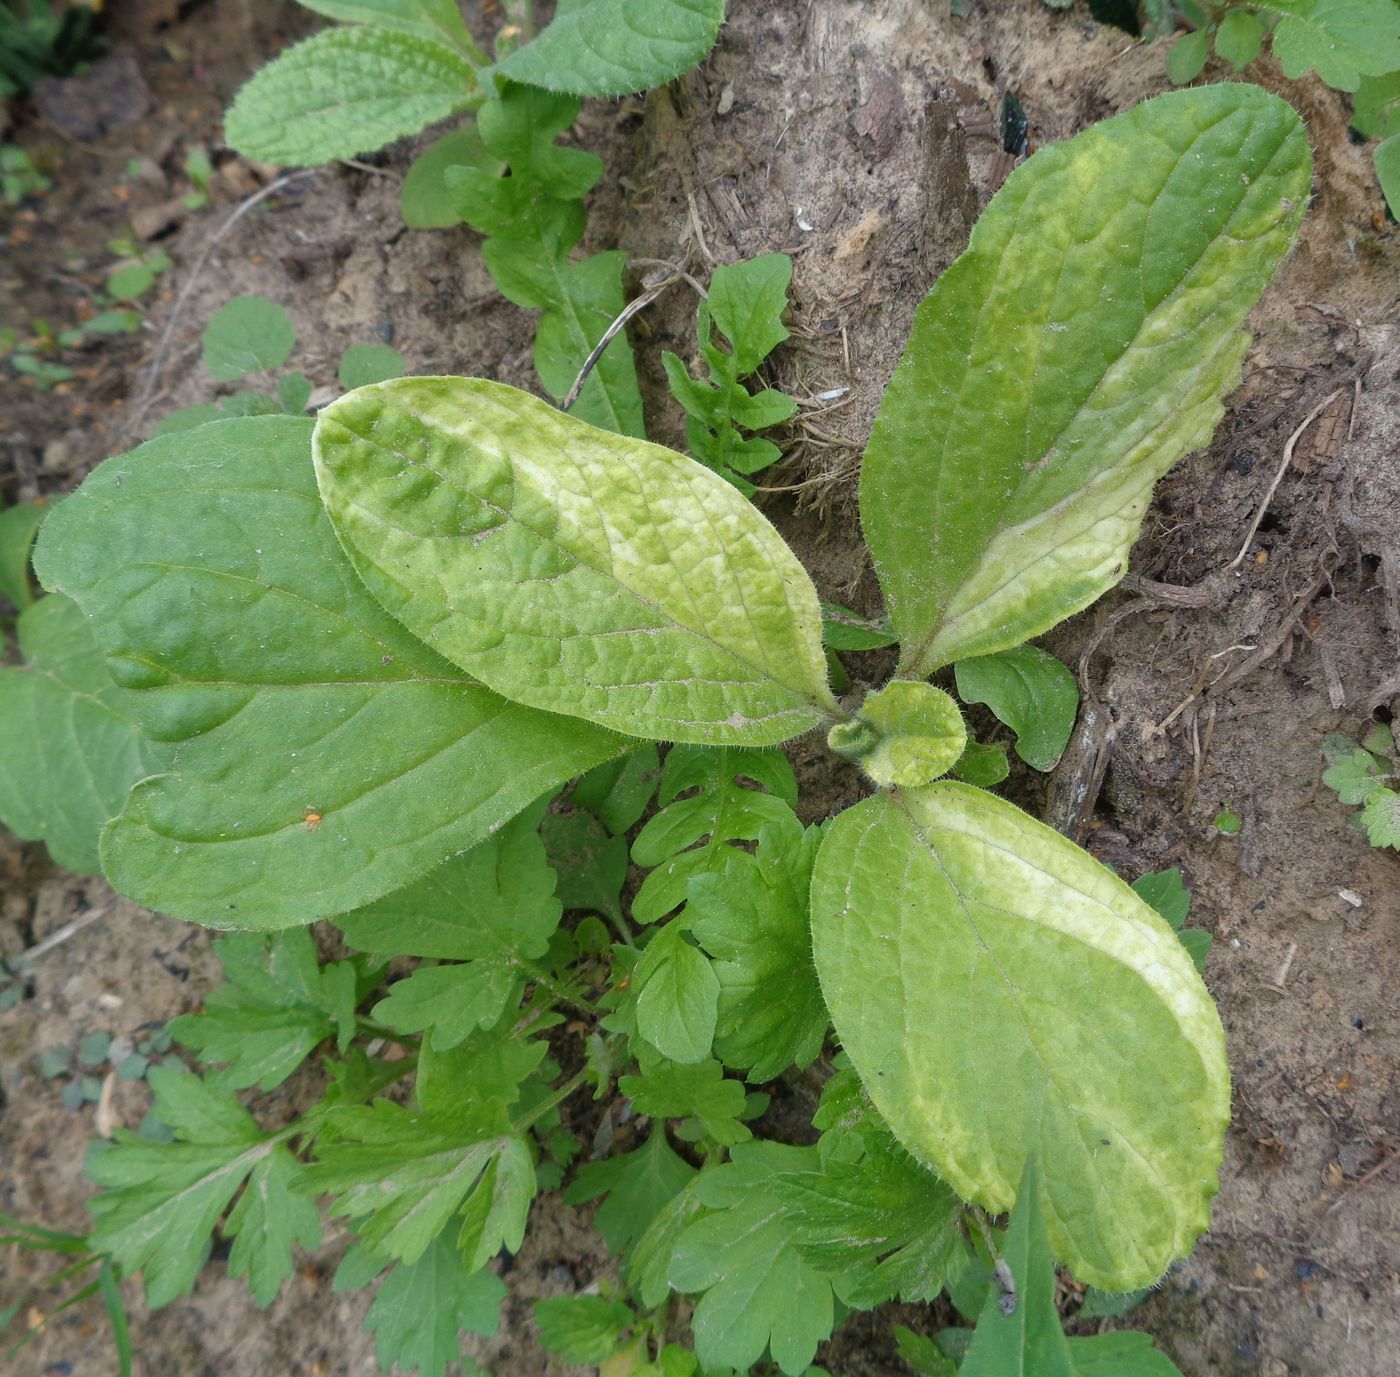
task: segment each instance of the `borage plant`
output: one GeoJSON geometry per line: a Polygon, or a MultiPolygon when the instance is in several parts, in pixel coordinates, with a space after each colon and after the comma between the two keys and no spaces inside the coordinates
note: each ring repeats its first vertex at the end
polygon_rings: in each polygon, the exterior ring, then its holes
{"type": "MultiPolygon", "coordinates": [[[[365,1283],[393,1265],[370,1315],[382,1335],[436,1293],[450,1338],[500,1297],[480,1268],[520,1240],[537,1183],[557,1181],[580,1146],[559,1121],[559,1103],[587,1080],[602,1099],[615,1079],[651,1131],[580,1173],[574,1197],[608,1196],[598,1216],[659,1351],[670,1289],[700,1295],[692,1326],[701,1365],[747,1367],[768,1351],[786,1373],[802,1372],[843,1305],[933,1298],[973,1258],[992,1275],[986,1235],[962,1222],[1008,1210],[1032,1180],[1050,1252],[1085,1282],[1115,1293],[1154,1282],[1206,1226],[1230,1103],[1223,1033],[1207,991],[1171,925],[1087,853],[990,792],[944,777],[969,746],[957,703],[930,678],[1011,650],[1090,604],[1122,576],[1155,479],[1211,435],[1249,342],[1241,323],[1291,244],[1309,195],[1310,153],[1293,110],[1254,86],[1228,85],[1166,95],[1037,154],[1011,177],[920,310],[863,459],[860,512],[900,650],[895,678],[850,706],[828,688],[817,590],[776,531],[721,475],[665,448],[595,428],[493,381],[410,377],[353,390],[311,421],[273,416],[221,420],[107,461],[43,525],[35,560],[42,582],[78,604],[143,735],[138,781],[101,837],[101,864],[116,888],[148,905],[214,926],[277,931],[331,916],[359,957],[322,968],[301,934],[223,939],[233,985],[177,1035],[230,1066],[206,1082],[164,1071],[151,1081],[180,1142],[157,1146],[121,1137],[96,1158],[98,1242],[165,1300],[190,1284],[214,1224],[252,1174],[224,1227],[264,1300],[290,1269],[290,1242],[318,1236],[305,1194],[325,1193],[359,1236],[344,1279],[365,1283]],[[821,1055],[829,1018],[848,1064],[826,1083],[814,1148],[750,1140],[763,1103],[725,1068],[762,1084],[821,1055]],[[793,774],[776,746],[814,730],[862,770],[874,792],[817,829],[796,822],[793,774]],[[332,1032],[340,1049],[324,1101],[292,1126],[263,1132],[225,1087],[275,1083],[332,1032]],[[627,914],[619,900],[624,841],[655,789],[653,742],[670,742],[656,812],[631,851],[648,873],[627,914]],[[296,1053],[241,1057],[237,1020],[263,1030],[281,1007],[299,1012],[296,1053]],[[360,1017],[388,955],[423,957],[423,965],[360,1017]],[[591,917],[561,928],[560,901],[610,918],[616,941],[591,917]],[[577,775],[570,814],[541,803],[577,775]],[[385,1061],[369,1037],[403,1042],[409,1057],[385,1061]],[[383,1092],[411,1073],[411,1105],[383,1092]]],[[[986,1324],[1026,1334],[1008,1253],[986,1324]]],[[[612,1344],[634,1323],[628,1306],[602,1299],[612,1344]]]]}

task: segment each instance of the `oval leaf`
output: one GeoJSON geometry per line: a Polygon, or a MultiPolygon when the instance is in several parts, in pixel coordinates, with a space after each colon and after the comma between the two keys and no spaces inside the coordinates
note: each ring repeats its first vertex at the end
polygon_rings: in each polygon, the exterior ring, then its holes
{"type": "Polygon", "coordinates": [[[316,426],[315,454],[322,495],[339,536],[367,585],[389,611],[434,648],[513,701],[587,719],[640,737],[697,743],[765,746],[797,735],[838,712],[826,686],[817,597],[808,577],[771,525],[723,479],[669,449],[590,427],[511,387],[475,379],[412,377],[358,390],[323,410],[316,426]]]}
{"type": "Polygon", "coordinates": [[[1038,771],[1053,770],[1068,744],[1077,717],[1079,701],[1078,685],[1069,670],[1053,656],[1035,646],[1023,645],[992,655],[959,661],[954,668],[957,692],[965,702],[986,704],[996,717],[1016,733],[1015,749],[1019,757],[1038,771]]]}
{"type": "Polygon", "coordinates": [[[325,29],[291,48],[256,73],[238,93],[225,118],[225,141],[246,157],[282,165],[313,165],[372,151],[471,105],[477,70],[461,51],[415,34],[367,26],[325,29]]]}
{"type": "Polygon", "coordinates": [[[818,974],[837,1033],[872,1098],[903,1145],[970,1199],[997,1213],[1010,1207],[1029,1154],[1045,1163],[1048,1225],[1056,1255],[1087,1283],[1119,1292],[1155,1281],[1206,1227],[1230,1109],[1223,1031],[1208,993],[1171,928],[1119,880],[1069,841],[996,797],[961,784],[947,783],[866,800],[835,820],[819,851],[812,892],[812,933],[818,974]]]}
{"type": "Polygon", "coordinates": [[[712,49],[724,16],[724,0],[573,0],[559,5],[555,19],[539,36],[504,59],[496,69],[515,80],[555,91],[593,97],[622,95],[659,86],[695,66],[712,49]]]}
{"type": "Polygon", "coordinates": [[[34,562],[42,580],[78,601],[164,771],[137,786],[102,838],[102,867],[115,888],[149,906],[214,926],[281,928],[353,909],[403,885],[494,831],[540,795],[623,749],[623,740],[581,723],[508,704],[413,639],[366,593],[339,547],[317,496],[309,455],[312,422],[295,418],[260,417],[216,422],[106,461],[46,521],[34,562]]]}
{"type": "Polygon", "coordinates": [[[1252,85],[1234,84],[1166,94],[1036,154],[1011,176],[978,222],[966,251],[920,306],[908,346],[885,395],[861,469],[861,518],[901,645],[901,670],[921,678],[956,659],[1008,649],[1084,608],[1121,577],[1156,477],[1209,438],[1222,412],[1221,396],[1236,385],[1247,338],[1240,326],[1293,240],[1310,192],[1310,156],[1301,123],[1288,104],[1252,85]]]}
{"type": "Polygon", "coordinates": [[[19,617],[18,632],[26,667],[0,670],[0,821],[24,840],[44,840],[55,863],[81,873],[98,872],[98,837],[104,824],[119,812],[130,787],[150,770],[149,750],[132,718],[130,702],[114,682],[79,608],[67,598],[53,596],[40,599],[19,617]]]}

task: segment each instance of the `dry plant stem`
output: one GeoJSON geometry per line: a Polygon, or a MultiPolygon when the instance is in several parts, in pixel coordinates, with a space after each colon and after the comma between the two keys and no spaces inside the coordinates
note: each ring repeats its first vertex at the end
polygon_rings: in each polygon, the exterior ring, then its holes
{"type": "Polygon", "coordinates": [[[577,401],[583,387],[607,347],[633,317],[659,297],[666,289],[682,278],[683,274],[677,273],[666,278],[631,301],[609,326],[586,358],[574,382],[560,405],[560,410],[567,413],[577,401]]]}
{"type": "Polygon", "coordinates": [[[161,368],[192,291],[213,253],[233,229],[261,202],[292,183],[312,175],[318,169],[310,168],[283,175],[243,200],[234,210],[207,244],[196,262],[178,296],[153,358],[147,368],[142,393],[121,433],[123,439],[129,437],[142,421],[153,397],[161,368]]]}
{"type": "Polygon", "coordinates": [[[45,938],[22,952],[14,959],[18,962],[30,962],[60,945],[87,927],[111,914],[113,905],[109,903],[86,911],[73,920],[59,928],[45,938]]]}
{"type": "Polygon", "coordinates": [[[1324,410],[1344,392],[1345,388],[1339,386],[1313,407],[1285,443],[1280,464],[1251,523],[1245,538],[1235,558],[1225,566],[1226,570],[1238,569],[1243,562],[1281,481],[1291,462],[1296,445],[1308,428],[1324,410]]]}

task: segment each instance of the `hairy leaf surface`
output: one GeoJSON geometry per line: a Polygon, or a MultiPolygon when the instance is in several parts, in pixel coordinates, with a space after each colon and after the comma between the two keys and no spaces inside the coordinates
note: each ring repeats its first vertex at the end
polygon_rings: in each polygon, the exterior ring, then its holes
{"type": "Polygon", "coordinates": [[[116,686],[78,606],[68,598],[53,596],[39,600],[20,616],[18,630],[26,667],[0,669],[0,720],[5,733],[0,755],[0,821],[23,839],[44,841],[56,863],[81,874],[99,871],[98,841],[102,827],[120,811],[129,788],[151,770],[151,751],[134,719],[131,699],[116,686]]]}
{"type": "Polygon", "coordinates": [[[474,46],[455,0],[299,0],[305,7],[330,18],[347,23],[369,24],[384,29],[416,34],[423,37],[448,43],[469,52],[474,46]]]}
{"type": "Polygon", "coordinates": [[[1206,1228],[1230,1103],[1223,1034],[1210,997],[1171,928],[1116,877],[1064,838],[992,795],[956,783],[864,800],[832,823],[818,856],[811,897],[816,966],[838,1035],[879,1111],[908,1150],[934,1167],[962,1196],[998,1212],[1011,1205],[1024,1162],[1034,1152],[1044,1162],[1050,1235],[1058,1257],[1090,1284],[1121,1291],[1154,1281],[1206,1228]]]}
{"type": "Polygon", "coordinates": [[[504,59],[497,69],[516,80],[551,90],[586,96],[617,96],[661,85],[696,65],[712,48],[724,16],[724,0],[576,0],[559,6],[556,18],[539,36],[504,59]]]}
{"type": "Polygon", "coordinates": [[[1313,69],[1326,84],[1338,90],[1355,91],[1364,76],[1387,74],[1400,69],[1400,8],[1383,0],[1257,0],[1257,8],[1283,17],[1274,32],[1272,49],[1289,79],[1298,79],[1313,69]]]}
{"type": "Polygon", "coordinates": [[[322,411],[314,448],[321,491],[336,530],[365,582],[386,608],[427,643],[514,701],[656,739],[740,745],[769,745],[801,733],[837,710],[826,686],[817,598],[809,578],[768,522],[720,477],[667,449],[577,422],[527,394],[484,380],[417,377],[360,389],[322,411]]]}
{"type": "Polygon", "coordinates": [[[623,742],[589,726],[506,703],[417,642],[368,595],[341,551],[317,495],[309,457],[310,421],[268,417],[224,421],[154,441],[105,463],[47,520],[35,560],[42,579],[70,594],[83,608],[166,772],[142,781],[103,836],[102,867],[115,887],[149,906],[214,926],[283,928],[360,906],[409,882],[492,832],[542,794],[621,750],[623,742]]]}
{"type": "Polygon", "coordinates": [[[371,151],[472,105],[477,69],[459,49],[412,32],[361,25],[328,29],[310,36],[262,68],[242,87],[225,117],[225,140],[246,157],[283,165],[314,165],[371,151]]]}
{"type": "Polygon", "coordinates": [[[970,246],[920,306],[906,351],[886,392],[861,471],[862,520],[901,645],[901,670],[921,678],[948,662],[1012,647],[1088,605],[1121,577],[1156,477],[1208,439],[1222,413],[1221,396],[1236,385],[1248,337],[1239,327],[1294,238],[1310,192],[1310,156],[1301,123],[1288,104],[1252,85],[1232,84],[1166,94],[1036,154],[1010,177],[973,230],[970,246]]]}

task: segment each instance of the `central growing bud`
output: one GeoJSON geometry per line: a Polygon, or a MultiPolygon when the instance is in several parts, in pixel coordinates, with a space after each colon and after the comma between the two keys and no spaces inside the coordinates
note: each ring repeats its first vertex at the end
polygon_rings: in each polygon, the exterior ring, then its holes
{"type": "Polygon", "coordinates": [[[967,745],[967,734],[959,708],[950,695],[924,682],[898,679],[866,697],[857,716],[830,729],[827,740],[832,750],[857,762],[872,781],[880,787],[922,787],[943,776],[960,757],[967,745]]]}

